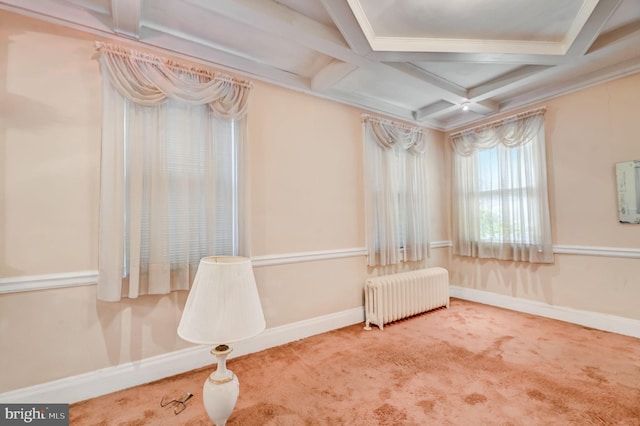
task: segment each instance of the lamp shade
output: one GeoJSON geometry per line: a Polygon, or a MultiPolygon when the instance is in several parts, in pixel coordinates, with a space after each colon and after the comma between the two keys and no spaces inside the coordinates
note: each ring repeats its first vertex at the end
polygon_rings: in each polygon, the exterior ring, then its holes
{"type": "Polygon", "coordinates": [[[178,328],[178,335],[186,341],[201,344],[223,344],[250,338],[260,333],[266,326],[250,259],[245,257],[229,256],[214,256],[201,259],[192,287],[188,296],[178,328]]]}

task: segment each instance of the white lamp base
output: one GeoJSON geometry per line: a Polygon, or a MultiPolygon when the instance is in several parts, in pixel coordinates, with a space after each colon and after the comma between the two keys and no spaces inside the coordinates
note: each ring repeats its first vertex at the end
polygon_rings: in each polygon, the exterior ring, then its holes
{"type": "Polygon", "coordinates": [[[219,345],[210,352],[217,357],[217,369],[206,380],[203,387],[203,402],[208,415],[217,426],[224,426],[233,411],[236,404],[239,393],[239,382],[236,375],[231,371],[226,368],[226,359],[232,348],[226,345],[219,345]]]}

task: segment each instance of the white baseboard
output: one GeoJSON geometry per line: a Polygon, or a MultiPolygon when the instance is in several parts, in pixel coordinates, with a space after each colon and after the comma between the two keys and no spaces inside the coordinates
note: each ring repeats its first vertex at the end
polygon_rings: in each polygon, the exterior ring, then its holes
{"type": "MultiPolygon", "coordinates": [[[[72,403],[99,396],[203,367],[214,363],[209,346],[201,345],[141,360],[24,388],[0,394],[0,403],[72,403]]],[[[451,285],[449,293],[453,297],[573,323],[597,329],[640,338],[640,320],[569,308],[468,288],[451,285]]],[[[229,358],[236,357],[259,351],[343,327],[364,322],[364,311],[363,306],[332,314],[268,329],[256,337],[233,344],[234,351],[229,358]]]]}
{"type": "MultiPolygon", "coordinates": [[[[0,394],[0,403],[73,403],[164,378],[216,363],[214,357],[209,354],[211,346],[201,345],[137,361],[45,383],[0,394]]],[[[268,329],[254,338],[233,344],[233,351],[229,358],[233,358],[273,347],[314,335],[351,325],[364,322],[364,310],[362,306],[345,311],[268,329]]]]}
{"type": "Polygon", "coordinates": [[[581,325],[588,327],[629,336],[640,338],[640,320],[633,319],[590,311],[586,311],[519,298],[499,294],[475,289],[450,285],[450,296],[453,297],[485,304],[545,317],[581,325]]]}

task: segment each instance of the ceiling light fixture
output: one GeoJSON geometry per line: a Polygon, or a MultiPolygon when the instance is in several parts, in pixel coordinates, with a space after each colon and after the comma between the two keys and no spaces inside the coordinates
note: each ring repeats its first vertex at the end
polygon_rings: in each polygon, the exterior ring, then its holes
{"type": "Polygon", "coordinates": [[[470,103],[468,102],[463,102],[461,105],[463,111],[468,111],[469,109],[469,107],[470,103]]]}

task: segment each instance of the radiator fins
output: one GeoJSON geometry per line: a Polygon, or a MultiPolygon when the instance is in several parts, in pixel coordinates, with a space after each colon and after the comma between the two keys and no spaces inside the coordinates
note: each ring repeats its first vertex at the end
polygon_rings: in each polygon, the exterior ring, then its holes
{"type": "Polygon", "coordinates": [[[449,278],[447,269],[439,267],[430,268],[370,278],[365,281],[365,329],[370,330],[370,324],[375,324],[382,330],[385,324],[425,312],[442,306],[449,307],[449,278]]]}

